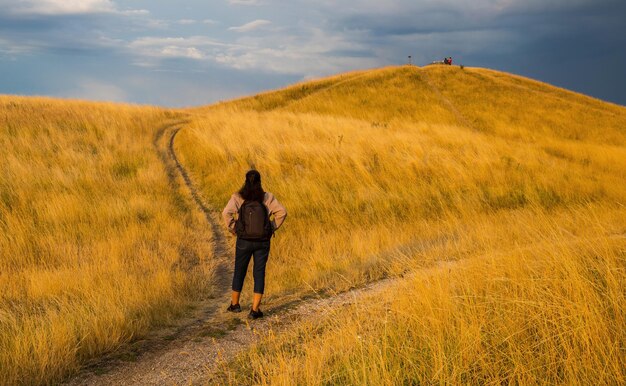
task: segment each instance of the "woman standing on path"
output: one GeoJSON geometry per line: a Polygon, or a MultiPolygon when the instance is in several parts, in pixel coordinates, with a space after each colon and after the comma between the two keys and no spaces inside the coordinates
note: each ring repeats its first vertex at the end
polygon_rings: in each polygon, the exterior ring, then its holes
{"type": "Polygon", "coordinates": [[[246,173],[244,185],[238,192],[232,195],[222,214],[224,220],[230,232],[237,235],[235,258],[235,266],[232,284],[232,295],[231,304],[226,310],[232,312],[241,312],[239,300],[244,280],[251,257],[254,257],[253,269],[254,283],[254,298],[249,317],[255,319],[264,316],[259,308],[264,291],[265,271],[270,249],[270,242],[272,235],[283,223],[287,215],[286,210],[271,193],[264,191],[261,184],[261,177],[259,171],[251,170],[246,173]]]}

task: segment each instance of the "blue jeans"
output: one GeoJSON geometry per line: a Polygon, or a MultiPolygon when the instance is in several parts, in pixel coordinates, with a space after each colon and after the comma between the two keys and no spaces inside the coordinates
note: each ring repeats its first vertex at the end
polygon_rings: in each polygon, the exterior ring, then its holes
{"type": "Polygon", "coordinates": [[[270,246],[270,241],[253,241],[240,239],[238,238],[236,243],[235,264],[234,274],[232,284],[233,291],[241,292],[248,267],[250,261],[252,256],[254,257],[253,273],[254,281],[254,293],[264,294],[265,273],[266,265],[269,256],[270,246]]]}

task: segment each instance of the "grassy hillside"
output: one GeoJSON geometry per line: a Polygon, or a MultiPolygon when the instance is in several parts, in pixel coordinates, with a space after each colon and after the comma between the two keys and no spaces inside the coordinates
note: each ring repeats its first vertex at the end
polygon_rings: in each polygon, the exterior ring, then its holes
{"type": "Polygon", "coordinates": [[[187,256],[208,256],[210,249],[196,234],[204,234],[194,228],[199,221],[189,217],[185,202],[176,199],[153,144],[155,130],[171,119],[172,113],[156,108],[4,96],[0,96],[0,270],[0,385],[54,383],[85,360],[144,334],[152,325],[170,320],[184,309],[193,293],[206,292],[210,274],[209,265],[181,258],[181,250],[188,251],[187,256]]]}
{"type": "MultiPolygon", "coordinates": [[[[159,154],[159,130],[175,119],[188,121],[177,134],[174,149],[207,203],[220,211],[253,165],[262,173],[265,189],[274,193],[290,212],[286,223],[272,242],[266,290],[268,300],[343,290],[385,277],[398,278],[385,293],[368,297],[288,333],[266,336],[260,344],[223,369],[224,382],[239,384],[585,383],[614,384],[625,383],[626,310],[626,108],[516,76],[483,69],[436,66],[421,68],[403,66],[344,74],[225,103],[186,110],[0,96],[0,302],[0,384],[55,383],[86,360],[110,350],[181,314],[194,298],[211,292],[212,259],[208,229],[171,182],[159,154]]],[[[248,280],[242,301],[248,303],[252,280],[248,280]]]]}
{"type": "MultiPolygon", "coordinates": [[[[516,96],[518,78],[511,78],[511,89],[498,89],[504,103],[471,82],[486,70],[435,67],[422,69],[405,67],[378,70],[345,78],[335,78],[220,105],[199,113],[191,124],[180,133],[176,144],[184,163],[192,172],[196,181],[204,188],[203,195],[217,208],[221,208],[231,193],[238,188],[244,171],[253,164],[263,173],[268,188],[284,201],[292,216],[281,235],[275,239],[273,258],[276,263],[270,271],[269,292],[304,290],[342,289],[390,274],[402,273],[407,267],[396,262],[412,248],[420,250],[427,239],[452,244],[454,234],[466,234],[470,221],[491,223],[509,211],[558,213],[587,205],[609,212],[626,198],[622,184],[626,171],[624,108],[607,105],[612,121],[596,119],[605,126],[588,128],[603,134],[588,141],[569,139],[574,133],[583,132],[589,106],[562,101],[573,123],[555,122],[559,128],[537,129],[538,115],[548,114],[533,104],[523,103],[527,96],[516,96]],[[492,109],[491,128],[520,115],[521,124],[502,135],[462,124],[476,119],[443,94],[452,93],[455,98],[481,100],[492,109]],[[304,89],[316,90],[299,97],[296,91],[304,89]],[[458,86],[459,78],[467,78],[468,85],[458,86]]],[[[554,88],[543,84],[535,99],[558,92],[554,88]]],[[[589,99],[591,107],[602,103],[589,99]]],[[[571,94],[574,101],[585,98],[571,94]]],[[[428,263],[420,260],[409,265],[428,263]]],[[[536,88],[536,82],[525,81],[536,88]]]]}
{"type": "Polygon", "coordinates": [[[606,383],[624,382],[624,309],[626,209],[626,109],[528,79],[482,69],[436,66],[424,68],[394,67],[330,78],[192,111],[193,122],[180,132],[176,147],[210,203],[220,209],[252,165],[261,171],[266,185],[290,210],[290,218],[273,242],[267,284],[269,297],[297,292],[341,290],[386,276],[405,276],[391,292],[332,314],[327,320],[269,340],[247,354],[229,375],[239,382],[318,384],[339,383],[397,384],[415,381],[451,383],[476,382],[585,382],[593,379],[606,383]],[[419,270],[442,261],[456,262],[447,269],[419,270]]]}

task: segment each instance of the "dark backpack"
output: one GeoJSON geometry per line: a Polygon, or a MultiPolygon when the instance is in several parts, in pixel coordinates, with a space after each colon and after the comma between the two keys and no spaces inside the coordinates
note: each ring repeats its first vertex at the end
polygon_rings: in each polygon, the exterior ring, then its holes
{"type": "Polygon", "coordinates": [[[268,240],[271,238],[273,231],[271,222],[270,222],[268,210],[263,203],[256,201],[244,201],[239,210],[239,214],[235,226],[235,230],[238,237],[239,238],[247,240],[268,240]]]}

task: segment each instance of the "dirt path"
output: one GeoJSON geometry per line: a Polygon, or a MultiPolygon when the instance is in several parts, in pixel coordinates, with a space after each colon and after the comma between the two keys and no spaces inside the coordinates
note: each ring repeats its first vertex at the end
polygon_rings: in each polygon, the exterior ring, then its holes
{"type": "Polygon", "coordinates": [[[217,261],[215,286],[219,288],[213,299],[203,301],[194,312],[175,326],[157,331],[150,336],[135,342],[128,347],[90,364],[80,373],[68,382],[69,385],[151,385],[205,383],[220,363],[228,362],[259,339],[265,332],[286,329],[303,320],[318,318],[334,308],[354,302],[363,294],[382,291],[396,280],[384,279],[360,288],[333,295],[313,295],[303,298],[293,296],[266,300],[263,307],[266,317],[249,323],[245,311],[239,314],[226,313],[225,309],[229,298],[232,269],[230,265],[229,243],[221,228],[218,214],[206,205],[187,171],[180,162],[174,147],[175,139],[184,121],[174,121],[158,130],[154,139],[154,145],[164,164],[173,188],[177,194],[185,194],[192,199],[196,206],[193,210],[201,211],[210,226],[214,248],[214,256],[217,261]]]}
{"type": "Polygon", "coordinates": [[[184,183],[192,197],[198,208],[203,214],[211,228],[214,244],[214,256],[220,258],[225,256],[228,250],[226,238],[221,226],[219,216],[211,210],[204,202],[200,194],[191,179],[188,173],[179,160],[174,148],[174,144],[175,138],[181,127],[171,127],[165,132],[169,138],[167,148],[167,153],[170,159],[163,161],[167,164],[170,160],[174,164],[178,172],[183,179],[184,183]]]}
{"type": "MultiPolygon", "coordinates": [[[[276,307],[266,304],[266,318],[248,323],[245,313],[235,314],[228,314],[219,308],[211,321],[207,321],[195,334],[179,337],[168,345],[158,350],[148,352],[131,361],[121,362],[103,374],[85,373],[73,380],[72,385],[162,385],[203,384],[208,383],[220,365],[227,363],[237,355],[247,349],[269,331],[278,332],[299,324],[301,321],[321,318],[331,310],[356,302],[364,293],[380,293],[396,280],[386,279],[356,290],[346,292],[327,298],[312,298],[304,300],[298,300],[276,307]]],[[[224,302],[221,298],[218,303],[221,307],[224,302]]]]}

